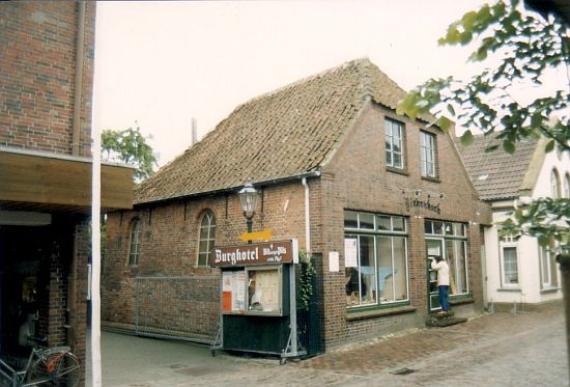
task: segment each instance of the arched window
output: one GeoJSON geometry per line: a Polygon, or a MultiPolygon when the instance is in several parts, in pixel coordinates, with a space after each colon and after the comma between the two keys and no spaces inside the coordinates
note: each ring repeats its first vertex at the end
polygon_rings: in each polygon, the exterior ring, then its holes
{"type": "Polygon", "coordinates": [[[561,197],[561,193],[560,178],[558,173],[556,169],[553,169],[551,173],[551,193],[553,198],[559,198],[561,197]]]}
{"type": "Polygon", "coordinates": [[[565,175],[564,182],[564,197],[566,198],[570,198],[570,174],[566,173],[565,175]]]}
{"type": "Polygon", "coordinates": [[[197,266],[209,266],[210,261],[213,254],[213,251],[215,239],[215,217],[212,211],[206,210],[203,215],[200,223],[199,238],[198,257],[197,266]]]}
{"type": "Polygon", "coordinates": [[[141,223],[139,218],[135,218],[131,221],[130,236],[129,254],[128,263],[130,265],[138,265],[140,253],[141,231],[141,223]]]}

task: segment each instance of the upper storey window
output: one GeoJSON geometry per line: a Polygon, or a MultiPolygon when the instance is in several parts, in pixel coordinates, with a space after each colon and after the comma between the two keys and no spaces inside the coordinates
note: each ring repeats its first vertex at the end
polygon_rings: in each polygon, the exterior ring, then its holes
{"type": "Polygon", "coordinates": [[[201,220],[199,234],[199,246],[197,266],[208,266],[211,261],[211,258],[213,254],[215,239],[215,230],[216,228],[215,217],[212,211],[206,210],[203,215],[201,220]]]}
{"type": "Polygon", "coordinates": [[[404,125],[397,121],[386,118],[385,121],[385,158],[387,166],[398,169],[404,169],[404,164],[405,166],[403,145],[404,139],[404,125]]]}
{"type": "Polygon", "coordinates": [[[561,191],[560,178],[557,170],[553,169],[551,173],[551,194],[553,198],[560,198],[561,196],[561,191]]]}
{"type": "Polygon", "coordinates": [[[420,131],[421,172],[422,177],[435,178],[437,177],[436,152],[436,137],[432,134],[424,131],[420,131]]]}

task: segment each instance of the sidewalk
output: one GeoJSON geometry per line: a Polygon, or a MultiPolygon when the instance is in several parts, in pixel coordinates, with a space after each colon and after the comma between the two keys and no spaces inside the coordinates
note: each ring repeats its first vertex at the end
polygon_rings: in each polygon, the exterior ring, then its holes
{"type": "Polygon", "coordinates": [[[324,385],[381,386],[568,386],[568,377],[564,323],[561,305],[544,307],[540,312],[502,313],[482,316],[457,326],[416,330],[403,335],[375,339],[367,344],[359,343],[332,350],[321,356],[280,366],[277,360],[231,356],[222,352],[212,358],[207,347],[188,343],[148,339],[107,333],[103,334],[103,348],[104,386],[139,387],[169,386],[234,386],[238,385],[289,386],[324,385]]]}

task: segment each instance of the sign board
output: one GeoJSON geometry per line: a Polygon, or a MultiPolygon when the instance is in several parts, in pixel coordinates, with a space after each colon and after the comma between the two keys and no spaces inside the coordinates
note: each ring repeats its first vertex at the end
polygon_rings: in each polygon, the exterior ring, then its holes
{"type": "Polygon", "coordinates": [[[345,238],[344,242],[345,262],[345,268],[358,267],[357,258],[357,242],[356,238],[345,238]]]}
{"type": "Polygon", "coordinates": [[[281,241],[223,247],[214,247],[214,266],[224,268],[239,267],[257,265],[272,265],[286,263],[292,263],[298,259],[294,254],[298,254],[295,241],[290,240],[288,241],[281,241]]]}
{"type": "Polygon", "coordinates": [[[248,233],[244,233],[240,235],[239,239],[245,242],[249,241],[258,240],[266,241],[270,240],[272,236],[272,232],[270,229],[266,229],[261,231],[248,233]]]}

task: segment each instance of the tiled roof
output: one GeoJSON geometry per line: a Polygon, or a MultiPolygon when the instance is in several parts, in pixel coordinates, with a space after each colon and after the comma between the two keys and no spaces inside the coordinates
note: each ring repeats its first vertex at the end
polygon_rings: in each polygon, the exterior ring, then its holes
{"type": "Polygon", "coordinates": [[[485,201],[490,201],[515,198],[519,196],[526,175],[533,159],[539,140],[535,139],[527,139],[516,144],[516,151],[512,154],[505,152],[501,147],[491,152],[484,152],[485,148],[494,145],[502,145],[501,141],[491,136],[477,135],[471,145],[467,146],[458,145],[466,169],[481,199],[485,201]]]}
{"type": "Polygon", "coordinates": [[[259,182],[294,176],[317,170],[341,141],[343,133],[350,128],[359,111],[363,108],[368,98],[393,110],[405,92],[367,59],[358,59],[255,98],[239,106],[212,131],[201,140],[140,185],[135,191],[135,203],[143,203],[243,186],[247,182],[259,182]]]}

